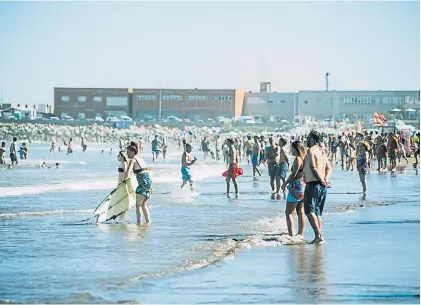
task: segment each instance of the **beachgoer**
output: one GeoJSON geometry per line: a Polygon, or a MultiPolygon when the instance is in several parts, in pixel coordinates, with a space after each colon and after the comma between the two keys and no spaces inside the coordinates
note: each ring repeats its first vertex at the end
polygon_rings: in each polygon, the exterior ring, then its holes
{"type": "Polygon", "coordinates": [[[118,157],[118,161],[120,161],[120,163],[118,169],[118,184],[120,184],[124,179],[125,174],[128,168],[128,156],[126,151],[124,150],[123,150],[119,152],[118,157]]]}
{"type": "Polygon", "coordinates": [[[253,148],[254,142],[249,134],[247,137],[247,140],[244,145],[244,148],[246,152],[246,155],[248,164],[250,164],[250,160],[252,156],[253,152],[253,148]]]}
{"type": "Polygon", "coordinates": [[[235,190],[235,197],[238,198],[239,194],[238,186],[236,178],[237,178],[238,174],[238,156],[236,148],[234,146],[234,140],[230,138],[231,139],[227,139],[228,152],[227,157],[227,161],[229,165],[228,167],[228,171],[226,179],[227,189],[227,190],[226,194],[229,199],[230,197],[230,181],[232,180],[235,190]]]}
{"type": "Polygon", "coordinates": [[[127,154],[130,159],[129,165],[124,177],[125,180],[129,175],[130,171],[134,173],[138,182],[138,186],[136,189],[136,208],[137,224],[141,224],[141,220],[142,214],[140,210],[142,210],[145,220],[146,224],[150,224],[151,219],[147,203],[151,196],[151,191],[152,181],[145,162],[138,155],[138,149],[136,145],[130,145],[127,149],[127,154]]]}
{"type": "Polygon", "coordinates": [[[266,149],[266,156],[265,156],[268,167],[268,172],[270,179],[270,184],[272,191],[272,198],[276,195],[278,196],[280,191],[281,185],[280,163],[279,165],[280,158],[280,148],[276,144],[273,137],[269,137],[269,145],[266,149]],[[276,181],[276,190],[275,187],[275,179],[276,181]]]}
{"type": "Polygon", "coordinates": [[[5,160],[6,152],[6,144],[5,142],[1,142],[0,153],[0,163],[1,165],[5,165],[6,163],[6,158],[5,160]]]}
{"type": "Polygon", "coordinates": [[[192,177],[190,171],[190,166],[194,164],[195,163],[197,159],[195,158],[192,159],[190,154],[192,150],[192,146],[191,145],[187,143],[185,146],[185,150],[182,155],[181,162],[181,167],[182,179],[183,181],[181,187],[182,189],[189,181],[191,191],[193,191],[193,182],[192,177]]]}
{"type": "Polygon", "coordinates": [[[81,137],[81,145],[84,153],[86,151],[87,147],[87,145],[85,137],[81,137]]]}
{"type": "MultiPolygon", "coordinates": [[[[289,162],[288,157],[284,150],[284,148],[287,142],[284,138],[281,137],[278,142],[279,148],[279,174],[282,181],[282,185],[285,181],[287,173],[289,166],[289,162]]],[[[286,194],[284,190],[283,195],[285,200],[286,198],[286,194]]]]}
{"type": "Polygon", "coordinates": [[[17,149],[16,145],[17,139],[16,137],[13,137],[13,141],[10,146],[10,153],[11,165],[13,166],[15,162],[16,166],[18,163],[17,153],[17,149]]]}
{"type": "Polygon", "coordinates": [[[151,143],[152,145],[152,149],[153,163],[157,159],[160,152],[159,146],[160,148],[161,144],[158,140],[158,135],[155,135],[154,140],[153,139],[151,143]]]}
{"type": "Polygon", "coordinates": [[[261,149],[261,145],[259,141],[258,136],[254,136],[254,142],[252,150],[252,159],[253,173],[253,177],[255,177],[256,173],[257,172],[260,177],[261,175],[261,174],[258,168],[258,167],[260,163],[260,154],[262,153],[261,149]]]}
{"type": "Polygon", "coordinates": [[[362,185],[363,191],[363,195],[365,195],[367,191],[366,175],[368,172],[368,164],[369,156],[368,152],[370,148],[369,144],[365,141],[361,142],[358,149],[357,164],[357,168],[359,175],[360,181],[362,185]]]}
{"type": "Polygon", "coordinates": [[[316,131],[311,131],[308,136],[307,143],[308,150],[304,162],[303,169],[306,186],[304,196],[304,209],[314,232],[315,237],[312,243],[319,243],[323,241],[322,228],[322,215],[326,197],[327,190],[330,186],[329,177],[330,179],[331,167],[325,155],[319,144],[322,142],[322,136],[316,131]]]}
{"type": "Polygon", "coordinates": [[[303,170],[303,166],[306,153],[304,146],[301,141],[294,141],[291,145],[291,152],[295,159],[292,166],[291,173],[287,180],[282,184],[282,189],[284,192],[287,185],[289,191],[286,202],[286,208],[285,212],[289,236],[293,236],[294,226],[294,219],[292,214],[295,209],[297,213],[299,226],[298,227],[298,234],[296,235],[304,236],[305,220],[305,216],[303,203],[304,197],[305,183],[303,177],[304,175],[303,170]]]}
{"type": "Polygon", "coordinates": [[[163,159],[166,160],[166,156],[168,147],[168,145],[165,141],[165,137],[164,139],[163,137],[161,146],[163,154],[163,159]]]}

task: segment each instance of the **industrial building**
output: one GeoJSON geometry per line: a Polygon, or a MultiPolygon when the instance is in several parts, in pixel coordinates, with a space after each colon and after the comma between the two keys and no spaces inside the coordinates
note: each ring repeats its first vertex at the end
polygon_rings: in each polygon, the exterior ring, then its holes
{"type": "Polygon", "coordinates": [[[413,109],[412,116],[419,117],[420,99],[419,91],[336,91],[332,90],[316,91],[300,91],[296,93],[290,93],[272,92],[270,82],[263,82],[260,87],[260,92],[249,92],[245,94],[243,111],[243,115],[264,117],[265,116],[269,117],[273,120],[280,120],[285,119],[291,121],[298,115],[311,116],[318,120],[332,119],[337,120],[343,120],[348,119],[351,121],[361,120],[368,122],[373,116],[373,112],[387,113],[394,108],[401,106],[408,109],[413,109]]]}
{"type": "Polygon", "coordinates": [[[340,120],[348,119],[352,122],[357,120],[361,120],[367,122],[372,118],[374,112],[387,113],[391,110],[399,106],[415,109],[414,114],[419,116],[420,100],[419,91],[385,91],[379,90],[377,91],[299,91],[299,114],[313,116],[317,120],[329,119],[340,120]]]}
{"type": "Polygon", "coordinates": [[[244,91],[236,89],[133,89],[133,117],[140,119],[146,116],[151,116],[157,118],[171,116],[193,120],[204,119],[221,117],[230,118],[241,115],[243,106],[244,96],[244,91]]]}
{"type": "Polygon", "coordinates": [[[172,115],[180,118],[199,119],[215,118],[220,116],[229,118],[241,115],[243,106],[244,96],[244,91],[236,89],[141,89],[119,88],[54,88],[54,105],[56,115],[63,117],[69,115],[77,119],[84,119],[88,118],[116,116],[126,115],[140,120],[146,116],[152,116],[155,118],[166,117],[172,115]]]}
{"type": "Polygon", "coordinates": [[[54,111],[57,116],[62,117],[68,115],[78,119],[127,115],[135,119],[142,119],[146,116],[151,116],[157,119],[171,116],[194,120],[222,117],[229,118],[243,116],[265,117],[269,120],[276,121],[284,120],[293,121],[297,115],[311,116],[318,120],[330,119],[339,120],[349,119],[351,121],[361,120],[367,122],[372,118],[374,112],[386,113],[399,106],[416,110],[411,112],[412,117],[419,117],[420,99],[419,91],[336,91],[332,90],[288,92],[271,92],[271,82],[262,82],[260,88],[260,92],[246,92],[236,89],[135,89],[125,88],[54,88],[54,111]]]}
{"type": "Polygon", "coordinates": [[[67,115],[77,119],[81,119],[112,116],[131,115],[131,107],[132,97],[128,88],[54,88],[54,111],[57,116],[64,117],[67,115]]]}

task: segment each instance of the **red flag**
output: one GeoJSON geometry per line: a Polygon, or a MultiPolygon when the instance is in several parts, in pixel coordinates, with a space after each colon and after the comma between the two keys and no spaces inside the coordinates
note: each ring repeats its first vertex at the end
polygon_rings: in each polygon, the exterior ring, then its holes
{"type": "Polygon", "coordinates": [[[377,125],[381,125],[383,126],[387,123],[387,119],[381,114],[376,112],[374,112],[373,117],[373,124],[377,125]]]}

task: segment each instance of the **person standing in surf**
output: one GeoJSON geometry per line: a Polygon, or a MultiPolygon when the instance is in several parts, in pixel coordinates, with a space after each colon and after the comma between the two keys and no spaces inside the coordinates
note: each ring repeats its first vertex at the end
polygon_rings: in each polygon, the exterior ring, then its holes
{"type": "Polygon", "coordinates": [[[1,142],[0,153],[0,165],[5,165],[6,163],[5,157],[6,155],[6,144],[5,142],[1,142]]]}
{"type": "Polygon", "coordinates": [[[158,140],[158,135],[155,135],[154,139],[151,143],[152,147],[152,151],[153,161],[154,163],[156,159],[157,160],[159,153],[160,152],[159,147],[161,147],[161,143],[158,140]]]}
{"type": "Polygon", "coordinates": [[[168,145],[165,141],[165,139],[163,136],[162,141],[161,147],[162,149],[164,162],[166,160],[166,156],[168,147],[168,145]]]}
{"type": "Polygon", "coordinates": [[[65,155],[73,154],[72,145],[72,138],[70,138],[68,143],[64,143],[66,146],[67,144],[67,154],[65,155]]]}
{"type": "Polygon", "coordinates": [[[15,137],[13,137],[13,141],[10,146],[10,154],[11,164],[13,167],[14,163],[17,165],[18,165],[17,150],[16,144],[17,140],[17,138],[15,137]]]}
{"type": "Polygon", "coordinates": [[[189,181],[191,191],[194,191],[192,177],[190,171],[190,166],[194,164],[195,163],[197,159],[196,158],[192,159],[190,154],[192,150],[192,146],[191,145],[187,143],[185,146],[185,150],[182,155],[181,162],[182,168],[181,166],[182,179],[183,181],[181,187],[182,189],[189,181]]]}
{"type": "Polygon", "coordinates": [[[54,137],[52,137],[51,145],[50,152],[50,153],[53,152],[54,154],[55,150],[55,146],[56,142],[54,137]]]}
{"type": "Polygon", "coordinates": [[[260,177],[261,175],[261,174],[258,168],[258,167],[260,163],[260,154],[262,153],[261,149],[261,145],[258,139],[258,136],[254,136],[254,142],[252,150],[252,158],[253,174],[253,178],[255,178],[257,172],[260,177]]]}
{"type": "Polygon", "coordinates": [[[120,151],[118,157],[118,161],[120,161],[120,163],[118,169],[118,174],[119,172],[118,179],[118,184],[119,184],[124,180],[125,174],[128,168],[128,156],[126,152],[127,151],[120,151]]]}
{"type": "Polygon", "coordinates": [[[326,199],[327,188],[331,187],[329,180],[331,168],[326,155],[319,145],[323,140],[319,132],[315,131],[311,131],[308,136],[307,143],[308,150],[303,165],[304,178],[306,185],[304,193],[304,207],[305,213],[308,218],[315,235],[314,240],[310,243],[319,243],[323,242],[322,229],[322,215],[324,206],[326,199]]]}
{"type": "Polygon", "coordinates": [[[298,218],[299,225],[298,226],[298,235],[303,237],[304,235],[305,223],[303,202],[304,198],[305,183],[303,178],[304,176],[303,167],[304,161],[306,154],[305,148],[301,141],[297,140],[291,144],[291,153],[295,158],[294,162],[292,166],[291,173],[287,180],[282,184],[282,189],[285,193],[285,189],[287,186],[289,191],[286,202],[286,208],[285,212],[289,236],[293,236],[294,228],[294,219],[292,213],[296,210],[298,218]]]}
{"type": "Polygon", "coordinates": [[[269,137],[269,145],[266,149],[266,160],[268,167],[268,172],[270,179],[270,184],[272,191],[272,198],[274,199],[279,196],[281,185],[280,180],[281,182],[280,167],[280,148],[277,146],[273,137],[269,137]],[[276,189],[275,186],[275,180],[276,182],[276,189]]]}
{"type": "Polygon", "coordinates": [[[239,195],[238,186],[236,179],[240,174],[240,170],[238,167],[238,156],[237,151],[234,146],[234,140],[230,139],[227,139],[228,151],[227,158],[229,166],[228,168],[226,180],[227,186],[227,190],[226,194],[229,199],[230,197],[230,182],[232,179],[235,190],[235,198],[238,198],[239,195]]]}
{"type": "Polygon", "coordinates": [[[357,164],[357,168],[359,175],[360,181],[362,185],[363,191],[363,195],[366,195],[367,190],[366,175],[368,172],[369,167],[368,166],[369,154],[368,152],[370,148],[368,142],[364,141],[362,142],[361,142],[358,148],[357,164]]]}
{"type": "Polygon", "coordinates": [[[125,180],[129,176],[130,170],[134,173],[138,182],[138,186],[136,189],[136,208],[137,224],[141,224],[142,211],[145,219],[146,224],[150,224],[151,220],[149,211],[147,203],[151,196],[152,190],[151,188],[152,184],[152,180],[148,171],[145,161],[138,156],[138,149],[137,145],[130,145],[127,149],[128,158],[130,159],[128,167],[124,177],[125,180]]]}
{"type": "Polygon", "coordinates": [[[84,152],[85,152],[87,148],[86,139],[86,138],[82,136],[81,139],[81,144],[83,151],[84,152]]]}
{"type": "MultiPolygon", "coordinates": [[[[289,162],[288,157],[284,149],[285,146],[287,142],[284,138],[281,137],[278,142],[279,146],[279,174],[282,181],[282,184],[284,184],[289,166],[289,162]]],[[[284,190],[283,193],[284,199],[286,199],[286,194],[284,190]]]]}

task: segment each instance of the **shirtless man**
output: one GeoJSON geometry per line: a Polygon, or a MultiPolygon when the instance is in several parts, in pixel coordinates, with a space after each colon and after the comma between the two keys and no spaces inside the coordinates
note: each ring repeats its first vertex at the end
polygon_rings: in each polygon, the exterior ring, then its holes
{"type": "Polygon", "coordinates": [[[388,138],[387,144],[389,159],[391,166],[391,170],[394,171],[396,167],[396,156],[398,149],[398,141],[394,134],[391,132],[390,131],[388,138]]]}
{"type": "Polygon", "coordinates": [[[189,181],[191,191],[193,191],[193,181],[191,177],[190,168],[190,166],[194,164],[195,163],[197,159],[196,158],[192,159],[190,153],[192,151],[192,147],[189,143],[185,145],[185,150],[182,155],[181,161],[182,167],[181,166],[182,179],[183,181],[181,187],[182,189],[189,181]]]}
{"type": "Polygon", "coordinates": [[[220,160],[220,136],[218,135],[216,136],[215,145],[216,159],[219,160],[220,160]]]}
{"type": "Polygon", "coordinates": [[[315,235],[315,237],[312,243],[318,243],[323,242],[322,229],[322,215],[324,206],[326,199],[327,188],[331,187],[329,180],[331,172],[331,168],[326,155],[322,150],[319,144],[322,142],[322,136],[316,131],[311,131],[308,137],[307,142],[308,151],[305,158],[303,168],[306,185],[304,196],[304,209],[315,235]]]}
{"type": "Polygon", "coordinates": [[[250,164],[250,160],[252,156],[253,152],[253,148],[254,142],[251,137],[252,136],[247,136],[247,140],[244,145],[244,148],[246,152],[246,155],[248,164],[250,164]]]}
{"type": "Polygon", "coordinates": [[[268,165],[268,171],[270,178],[270,183],[272,191],[272,196],[279,195],[279,192],[281,187],[280,162],[280,149],[276,144],[273,137],[269,137],[269,145],[266,150],[266,161],[268,165]],[[276,181],[276,190],[275,187],[275,179],[276,181]]]}
{"type": "Polygon", "coordinates": [[[261,149],[261,145],[259,141],[258,136],[254,136],[254,142],[252,152],[252,159],[253,173],[253,177],[255,177],[256,171],[261,177],[261,174],[258,168],[257,168],[260,163],[260,154],[262,153],[261,149]]]}
{"type": "MultiPolygon", "coordinates": [[[[287,173],[289,166],[289,162],[288,157],[284,150],[284,148],[287,143],[285,139],[281,137],[279,140],[279,171],[280,177],[282,181],[282,186],[285,182],[285,178],[286,180],[287,173]]],[[[283,193],[284,199],[286,199],[286,193],[284,190],[283,193]]]]}
{"type": "Polygon", "coordinates": [[[151,144],[152,145],[152,149],[153,163],[157,159],[160,152],[161,143],[158,140],[158,135],[156,135],[155,134],[154,139],[151,144]]]}
{"type": "Polygon", "coordinates": [[[56,142],[55,144],[55,139],[53,136],[51,143],[50,153],[53,152],[54,154],[55,150],[55,146],[56,142]]]}
{"type": "Polygon", "coordinates": [[[231,138],[226,140],[228,147],[227,160],[229,165],[228,170],[228,174],[226,179],[227,187],[227,192],[226,194],[229,199],[230,197],[230,179],[231,181],[232,179],[235,190],[235,197],[238,198],[238,185],[236,180],[238,167],[238,156],[236,148],[234,146],[234,142],[231,138]]]}
{"type": "Polygon", "coordinates": [[[11,165],[13,166],[15,162],[16,166],[18,164],[17,153],[17,145],[16,147],[17,138],[15,137],[13,137],[13,141],[10,146],[10,153],[11,165]]]}

